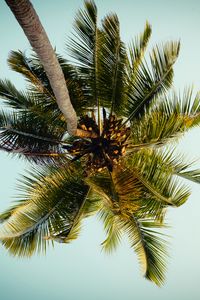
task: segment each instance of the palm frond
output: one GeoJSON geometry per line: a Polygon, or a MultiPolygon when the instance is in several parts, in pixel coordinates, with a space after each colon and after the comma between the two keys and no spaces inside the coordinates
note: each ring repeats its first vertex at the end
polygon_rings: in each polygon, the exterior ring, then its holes
{"type": "MultiPolygon", "coordinates": [[[[174,175],[187,179],[197,183],[200,183],[199,178],[200,174],[200,170],[199,169],[191,170],[192,167],[194,163],[194,161],[188,162],[184,155],[180,155],[182,154],[176,152],[175,149],[166,149],[164,150],[149,148],[143,150],[144,154],[145,152],[146,160],[152,160],[152,156],[154,157],[157,168],[159,168],[167,170],[167,173],[172,173],[170,174],[174,175]]],[[[130,168],[132,165],[131,159],[127,160],[128,166],[130,162],[130,168]]]]}
{"type": "Polygon", "coordinates": [[[152,30],[151,29],[150,23],[146,22],[144,30],[141,34],[132,41],[129,47],[129,71],[128,69],[129,77],[129,82],[132,82],[134,79],[134,75],[140,64],[144,56],[144,53],[148,44],[151,34],[152,30]]]}
{"type": "MultiPolygon", "coordinates": [[[[137,189],[134,188],[135,184],[131,189],[131,177],[128,181],[124,180],[128,178],[128,172],[123,172],[121,170],[114,175],[113,180],[110,179],[110,186],[113,184],[113,188],[110,189],[110,194],[108,188],[103,190],[101,188],[101,182],[103,175],[97,177],[101,178],[96,179],[94,185],[94,178],[92,186],[95,191],[105,198],[109,198],[110,200],[109,205],[103,207],[100,211],[100,216],[103,220],[107,236],[105,240],[102,244],[104,251],[111,252],[116,248],[120,241],[122,234],[126,233],[130,240],[132,248],[133,247],[137,254],[144,273],[145,277],[159,285],[163,284],[164,279],[166,251],[165,246],[165,241],[159,237],[159,233],[157,233],[151,228],[159,228],[164,227],[163,219],[159,218],[155,218],[155,214],[150,212],[150,207],[152,210],[152,204],[147,204],[149,209],[147,214],[147,206],[146,211],[142,216],[140,209],[144,207],[145,203],[148,198],[143,201],[141,191],[137,196],[137,189]],[[122,205],[125,195],[129,198],[132,193],[134,210],[131,210],[130,199],[128,204],[126,207],[122,205]],[[118,197],[118,202],[113,200],[113,189],[114,187],[118,197]],[[142,200],[134,203],[134,196],[142,200]],[[95,184],[98,185],[95,190],[95,184]],[[135,196],[133,193],[135,189],[135,196]],[[114,205],[112,207],[110,203],[114,205]]],[[[160,210],[159,215],[164,208],[159,207],[156,213],[160,210]]],[[[109,179],[107,175],[107,182],[109,179]]]]}
{"type": "Polygon", "coordinates": [[[138,178],[141,182],[146,188],[156,201],[159,201],[164,204],[169,205],[175,206],[179,206],[185,203],[190,195],[190,192],[188,188],[182,185],[177,181],[171,179],[173,178],[169,177],[168,177],[166,181],[161,176],[161,174],[157,174],[155,171],[153,178],[149,177],[148,180],[142,176],[138,175],[138,178]],[[157,182],[156,179],[158,175],[159,180],[157,182]]]}
{"type": "Polygon", "coordinates": [[[192,93],[190,89],[184,90],[183,96],[178,96],[175,92],[171,93],[168,97],[161,98],[159,102],[154,104],[152,108],[146,113],[140,121],[133,121],[131,126],[132,132],[132,149],[141,149],[147,147],[162,146],[168,142],[173,141],[174,138],[178,138],[184,134],[188,130],[200,124],[200,98],[199,92],[193,100],[192,98],[192,93]]]}
{"type": "Polygon", "coordinates": [[[1,97],[4,101],[4,103],[8,105],[14,109],[26,109],[30,107],[35,107],[35,98],[31,97],[29,97],[28,93],[25,93],[17,90],[15,86],[8,80],[0,80],[0,99],[1,97]]]}
{"type": "Polygon", "coordinates": [[[75,61],[76,66],[77,64],[79,74],[82,79],[86,84],[85,95],[87,98],[87,102],[88,106],[99,106],[98,100],[99,101],[97,93],[98,59],[97,55],[98,49],[99,38],[97,24],[97,8],[94,1],[85,1],[84,3],[85,5],[84,10],[79,10],[76,16],[74,24],[74,37],[70,39],[70,46],[68,47],[70,55],[75,61]]]}
{"type": "Polygon", "coordinates": [[[124,89],[126,77],[126,71],[125,69],[127,61],[127,58],[125,46],[121,40],[120,35],[120,29],[118,17],[114,14],[110,14],[103,19],[101,33],[102,37],[101,42],[102,43],[101,48],[97,51],[100,57],[100,61],[98,67],[98,84],[99,94],[101,106],[110,108],[111,112],[110,113],[114,112],[117,114],[123,115],[124,106],[127,104],[123,102],[125,101],[124,93],[124,89]]]}
{"type": "Polygon", "coordinates": [[[94,176],[90,176],[85,179],[86,183],[90,186],[94,194],[97,198],[100,197],[108,206],[112,205],[113,195],[112,187],[111,182],[111,178],[108,173],[109,172],[105,172],[103,173],[97,174],[94,176]]]}
{"type": "Polygon", "coordinates": [[[72,224],[70,230],[68,229],[58,234],[50,235],[52,236],[47,237],[47,239],[54,241],[65,243],[69,243],[78,237],[81,229],[81,223],[83,219],[89,217],[97,212],[101,207],[101,201],[92,193],[91,189],[88,189],[87,195],[85,197],[84,201],[81,206],[78,213],[74,219],[72,224]]]}
{"type": "Polygon", "coordinates": [[[160,110],[169,114],[169,113],[173,113],[186,115],[190,115],[190,116],[198,114],[200,109],[200,95],[199,91],[193,98],[193,88],[189,87],[185,88],[182,94],[177,94],[174,90],[166,96],[167,95],[160,97],[160,100],[156,101],[154,105],[152,110],[160,110]]]}
{"type": "Polygon", "coordinates": [[[53,124],[48,124],[45,119],[41,119],[34,115],[30,114],[25,111],[21,111],[20,113],[9,113],[1,112],[0,115],[0,148],[5,151],[19,155],[24,157],[35,162],[39,162],[44,161],[49,162],[57,160],[66,160],[66,156],[61,144],[62,137],[65,132],[63,128],[55,128],[53,124]]]}
{"type": "Polygon", "coordinates": [[[8,209],[4,212],[0,214],[0,223],[2,223],[6,221],[8,219],[9,219],[12,214],[12,213],[18,206],[18,204],[14,205],[8,209]]]}
{"type": "Polygon", "coordinates": [[[151,72],[147,64],[148,63],[141,63],[135,75],[135,79],[132,84],[132,86],[128,94],[128,100],[129,104],[127,110],[127,118],[126,122],[131,121],[135,118],[141,117],[144,114],[145,110],[150,104],[158,95],[162,94],[168,90],[172,83],[173,77],[173,66],[179,53],[180,43],[178,42],[169,42],[162,46],[163,47],[156,46],[153,50],[150,56],[152,70],[151,72]]]}
{"type": "Polygon", "coordinates": [[[123,228],[127,234],[132,246],[137,254],[144,276],[155,283],[159,286],[163,284],[165,276],[166,268],[166,259],[167,255],[166,246],[166,241],[159,236],[159,232],[155,232],[152,228],[157,228],[165,226],[159,223],[155,223],[155,221],[147,220],[138,220],[133,217],[128,219],[123,220],[122,223],[123,228]]]}
{"type": "Polygon", "coordinates": [[[133,247],[138,257],[144,276],[148,279],[154,282],[158,285],[162,285],[165,277],[164,275],[166,270],[166,262],[165,262],[167,254],[166,249],[166,241],[160,237],[161,233],[154,230],[155,228],[159,229],[165,227],[164,223],[157,220],[148,218],[144,219],[133,214],[128,215],[121,211],[117,213],[108,209],[104,206],[100,211],[100,217],[103,221],[107,236],[102,244],[103,248],[106,252],[110,252],[114,250],[120,242],[123,233],[127,234],[131,244],[131,247],[133,247]]]}
{"type": "MultiPolygon", "coordinates": [[[[167,205],[178,206],[182,205],[188,198],[190,194],[189,189],[185,185],[181,184],[177,179],[173,177],[174,171],[172,167],[170,169],[169,158],[167,162],[163,156],[158,156],[156,151],[147,149],[137,152],[129,158],[127,166],[135,172],[138,179],[145,187],[149,192],[154,199],[162,203],[167,205]]],[[[165,156],[167,156],[166,152],[165,156]]]]}
{"type": "Polygon", "coordinates": [[[25,91],[27,92],[17,90],[15,86],[8,80],[0,80],[0,96],[4,101],[6,108],[11,108],[16,112],[22,113],[23,111],[30,115],[33,119],[36,118],[41,119],[41,122],[48,122],[52,123],[56,127],[61,127],[59,128],[66,127],[65,121],[59,118],[60,112],[56,111],[50,107],[46,107],[48,106],[45,100],[44,95],[39,97],[36,93],[29,91],[25,91]]]}
{"type": "MultiPolygon", "coordinates": [[[[5,104],[8,105],[8,108],[13,108],[13,114],[7,112],[7,106],[4,113],[4,111],[1,112],[0,121],[0,128],[1,132],[9,128],[11,132],[11,124],[13,125],[17,119],[19,124],[19,120],[23,119],[23,115],[26,115],[26,121],[28,118],[32,126],[35,127],[33,124],[37,123],[38,128],[42,127],[46,128],[48,122],[51,123],[52,128],[56,127],[57,132],[64,132],[64,127],[66,130],[66,123],[60,119],[56,116],[54,111],[47,111],[46,107],[37,97],[34,93],[30,92],[24,92],[18,91],[12,83],[8,80],[3,80],[5,81],[0,81],[0,98],[4,99],[5,104]]],[[[17,128],[12,127],[13,132],[17,132],[17,128]]],[[[29,136],[25,129],[24,136],[29,136]]],[[[46,139],[52,141],[47,136],[46,139]]],[[[32,133],[34,135],[38,135],[33,133],[32,133]]]]}
{"type": "Polygon", "coordinates": [[[51,122],[54,122],[55,126],[59,126],[59,127],[63,126],[63,122],[59,119],[54,110],[47,109],[47,104],[46,106],[44,95],[40,97],[39,97],[34,93],[30,91],[25,91],[27,92],[17,90],[15,86],[8,80],[0,80],[0,98],[2,98],[7,107],[19,112],[25,111],[30,114],[38,117],[39,118],[47,120],[51,122]]]}
{"type": "MultiPolygon", "coordinates": [[[[191,170],[192,166],[194,162],[187,162],[186,158],[182,155],[180,153],[176,153],[175,148],[171,149],[160,150],[149,148],[144,148],[139,155],[134,158],[135,154],[133,154],[133,157],[129,156],[126,161],[127,166],[131,169],[135,166],[135,162],[141,155],[141,161],[143,160],[150,165],[151,163],[155,165],[157,170],[160,170],[165,176],[171,174],[172,177],[177,176],[192,181],[196,183],[200,183],[200,169],[195,169],[191,170]]],[[[157,214],[159,220],[159,203],[154,200],[150,199],[145,199],[146,205],[141,207],[137,214],[139,216],[145,216],[146,212],[148,214],[150,210],[152,214],[156,217],[157,214]]],[[[180,197],[180,203],[178,200],[178,206],[183,204],[188,198],[190,193],[188,189],[184,186],[180,186],[178,181],[176,179],[173,185],[177,192],[180,197]],[[178,188],[180,188],[179,193],[178,188]]],[[[163,217],[163,213],[166,214],[162,206],[161,209],[160,214],[161,220],[163,217]]],[[[143,166],[139,163],[138,167],[140,168],[143,166]]],[[[142,169],[143,174],[144,170],[142,169]]],[[[177,197],[174,198],[178,199],[177,197]]]]}
{"type": "MultiPolygon", "coordinates": [[[[122,166],[119,170],[115,169],[110,176],[106,173],[93,176],[86,179],[86,181],[91,187],[94,192],[102,198],[105,207],[106,207],[117,214],[121,212],[126,215],[134,214],[139,217],[149,218],[153,218],[158,221],[162,222],[168,205],[175,205],[167,193],[167,189],[163,192],[153,186],[153,184],[147,182],[144,186],[144,183],[138,175],[138,171],[125,168],[123,170],[122,166]]],[[[176,206],[178,201],[176,197],[176,206]]],[[[179,200],[181,201],[181,196],[179,200]]],[[[174,199],[175,202],[175,196],[174,199]]]]}
{"type": "Polygon", "coordinates": [[[177,175],[186,179],[192,181],[196,183],[200,183],[200,170],[198,169],[194,170],[193,170],[182,172],[177,172],[177,175]]]}
{"type": "Polygon", "coordinates": [[[144,153],[148,161],[151,161],[152,156],[153,157],[157,166],[157,168],[163,167],[163,171],[165,167],[165,169],[167,173],[171,173],[172,175],[183,171],[191,167],[193,163],[194,162],[186,162],[186,157],[182,154],[178,152],[177,152],[175,147],[173,148],[169,147],[171,148],[164,148],[166,149],[160,148],[146,148],[142,150],[142,153],[144,153]]]}
{"type": "Polygon", "coordinates": [[[102,200],[97,194],[93,192],[91,188],[90,187],[87,198],[84,204],[83,209],[84,218],[90,217],[91,216],[98,212],[102,207],[103,205],[102,200]]]}
{"type": "Polygon", "coordinates": [[[102,219],[106,233],[106,239],[101,243],[103,250],[109,253],[116,249],[119,243],[120,243],[121,237],[122,234],[121,229],[118,224],[119,221],[118,220],[119,217],[116,215],[110,210],[105,207],[102,207],[99,213],[100,219],[102,219]]]}
{"type": "Polygon", "coordinates": [[[81,215],[80,211],[83,206],[88,193],[88,186],[84,184],[83,180],[75,173],[70,172],[65,169],[49,168],[45,170],[35,171],[29,177],[25,177],[23,181],[23,188],[26,192],[22,201],[10,211],[3,214],[2,218],[4,221],[0,230],[0,239],[5,247],[14,255],[23,256],[29,256],[36,252],[45,251],[48,242],[48,238],[54,238],[54,240],[65,242],[68,239],[72,239],[76,237],[75,230],[75,226],[77,222],[77,216],[81,215]]]}

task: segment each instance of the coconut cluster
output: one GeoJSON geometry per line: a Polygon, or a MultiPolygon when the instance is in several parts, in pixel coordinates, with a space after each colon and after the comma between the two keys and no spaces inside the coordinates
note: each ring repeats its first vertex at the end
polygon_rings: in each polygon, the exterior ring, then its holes
{"type": "Polygon", "coordinates": [[[103,116],[104,116],[103,121],[102,131],[100,134],[100,130],[96,122],[94,117],[90,117],[87,115],[82,117],[79,122],[79,128],[96,133],[96,137],[95,138],[75,140],[72,145],[68,150],[70,154],[74,156],[74,159],[78,159],[84,156],[86,163],[86,170],[98,170],[99,172],[105,168],[107,168],[112,172],[114,165],[118,163],[121,156],[125,154],[127,145],[127,140],[130,135],[130,128],[129,128],[122,124],[123,120],[118,118],[114,115],[110,115],[108,119],[104,109],[103,116]]]}

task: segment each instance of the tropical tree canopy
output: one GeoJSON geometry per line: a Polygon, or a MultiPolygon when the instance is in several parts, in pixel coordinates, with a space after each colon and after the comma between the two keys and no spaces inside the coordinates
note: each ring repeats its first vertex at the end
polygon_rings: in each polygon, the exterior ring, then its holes
{"type": "Polygon", "coordinates": [[[149,56],[144,54],[151,35],[151,26],[146,22],[143,32],[133,40],[127,47],[120,38],[119,20],[116,14],[107,14],[99,24],[97,17],[97,7],[93,1],[85,1],[84,9],[78,11],[74,23],[74,34],[67,44],[67,52],[71,59],[66,59],[56,54],[63,71],[72,104],[78,116],[78,128],[90,132],[90,137],[80,138],[67,134],[67,124],[55,101],[55,97],[41,62],[34,52],[29,58],[22,51],[11,51],[8,60],[9,67],[24,76],[27,82],[27,89],[21,92],[7,79],[0,81],[0,97],[7,108],[0,112],[0,149],[27,160],[33,165],[32,169],[20,182],[21,191],[20,200],[0,215],[1,226],[0,231],[0,240],[10,253],[17,256],[30,256],[36,252],[45,252],[48,244],[56,242],[69,243],[78,236],[83,219],[97,213],[103,221],[106,237],[102,244],[103,249],[108,252],[113,251],[119,243],[123,234],[127,235],[131,246],[137,254],[144,276],[158,285],[163,284],[165,276],[167,251],[166,238],[161,229],[166,227],[165,220],[166,211],[170,207],[175,208],[185,203],[191,193],[180,178],[184,178],[200,183],[200,170],[193,170],[190,163],[185,162],[182,156],[175,154],[175,142],[189,130],[200,124],[200,95],[193,96],[192,89],[186,89],[181,96],[170,90],[173,82],[173,66],[178,56],[180,45],[179,41],[169,41],[164,44],[156,45],[150,52],[149,56]]]}

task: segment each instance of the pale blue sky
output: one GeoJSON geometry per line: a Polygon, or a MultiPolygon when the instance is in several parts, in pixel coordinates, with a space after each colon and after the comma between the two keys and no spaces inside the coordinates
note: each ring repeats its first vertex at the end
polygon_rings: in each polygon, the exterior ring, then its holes
{"type": "MultiPolygon", "coordinates": [[[[44,256],[35,256],[29,260],[10,257],[4,249],[0,247],[0,299],[5,300],[46,299],[51,300],[57,299],[82,300],[111,300],[152,299],[197,300],[200,296],[200,260],[199,256],[200,242],[200,186],[191,183],[192,195],[190,199],[185,205],[178,209],[171,210],[168,216],[172,228],[168,231],[171,236],[170,255],[166,283],[164,287],[158,288],[141,277],[136,257],[125,239],[115,254],[107,256],[101,250],[100,243],[103,239],[104,235],[101,223],[95,218],[85,221],[80,238],[69,245],[58,244],[44,256]]],[[[100,18],[109,12],[114,11],[118,14],[121,24],[121,32],[123,39],[127,42],[143,29],[146,19],[152,24],[153,32],[150,48],[155,42],[159,43],[171,39],[181,39],[180,55],[175,67],[175,76],[174,85],[177,90],[183,90],[184,86],[194,85],[194,91],[200,90],[200,2],[193,0],[170,0],[166,1],[160,0],[121,1],[117,0],[97,0],[100,18]]],[[[82,1],[76,0],[43,0],[32,0],[52,43],[60,53],[64,53],[64,43],[70,31],[75,12],[82,5],[82,1]]],[[[19,26],[3,0],[0,3],[0,34],[1,40],[0,53],[0,78],[9,78],[21,89],[24,85],[23,81],[7,68],[6,60],[10,50],[29,50],[30,46],[19,26]]],[[[16,180],[26,167],[24,163],[5,154],[0,152],[1,169],[0,176],[1,183],[0,198],[0,211],[9,206],[16,192],[16,180]]],[[[199,151],[200,147],[200,128],[194,130],[180,143],[179,148],[188,157],[200,157],[199,151]]],[[[198,164],[200,168],[200,159],[198,164]]]]}

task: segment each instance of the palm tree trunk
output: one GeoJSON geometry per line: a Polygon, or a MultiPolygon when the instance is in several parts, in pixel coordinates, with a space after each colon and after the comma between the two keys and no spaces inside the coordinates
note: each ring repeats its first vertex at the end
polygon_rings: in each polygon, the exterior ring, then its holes
{"type": "Polygon", "coordinates": [[[78,135],[79,129],[77,133],[77,116],[75,111],[71,103],[68,91],[62,70],[58,62],[57,58],[46,33],[43,27],[35,10],[29,0],[5,0],[7,4],[10,8],[23,30],[29,41],[31,45],[37,54],[40,60],[43,65],[49,80],[52,88],[55,95],[58,106],[62,112],[66,119],[67,123],[68,133],[72,135],[78,135]]]}

